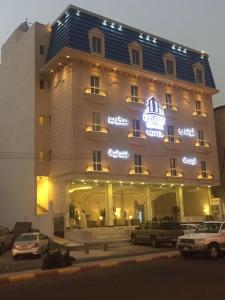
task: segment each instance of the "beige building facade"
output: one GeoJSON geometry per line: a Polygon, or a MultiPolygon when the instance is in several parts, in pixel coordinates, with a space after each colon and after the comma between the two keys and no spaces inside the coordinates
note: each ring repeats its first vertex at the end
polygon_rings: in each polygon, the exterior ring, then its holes
{"type": "MultiPolygon", "coordinates": [[[[36,23],[29,27],[25,23],[16,30],[3,47],[0,68],[1,153],[0,168],[2,209],[0,213],[2,222],[11,227],[15,221],[31,220],[35,226],[48,233],[61,222],[65,228],[73,226],[73,210],[77,211],[82,225],[82,211],[86,211],[87,227],[127,225],[135,225],[153,218],[178,217],[180,221],[201,221],[211,214],[211,205],[215,200],[211,192],[211,187],[219,184],[219,178],[212,98],[217,91],[214,84],[210,84],[210,69],[207,55],[197,51],[179,46],[165,40],[140,33],[135,29],[80,9],[70,6],[52,26],[36,23]],[[149,62],[153,64],[160,60],[158,73],[147,66],[148,54],[153,52],[160,56],[149,62]],[[74,31],[73,26],[89,24],[85,35],[74,31]],[[63,44],[66,39],[66,29],[70,28],[73,39],[70,44],[63,44]],[[193,81],[184,79],[181,73],[193,72],[193,81]],[[131,42],[126,42],[126,53],[123,58],[123,43],[128,36],[131,42]],[[113,45],[117,42],[118,49],[113,45]],[[145,38],[145,44],[141,41],[145,38]],[[85,50],[88,44],[89,50],[85,50]]],[[[221,217],[221,210],[216,217],[221,217]]]]}

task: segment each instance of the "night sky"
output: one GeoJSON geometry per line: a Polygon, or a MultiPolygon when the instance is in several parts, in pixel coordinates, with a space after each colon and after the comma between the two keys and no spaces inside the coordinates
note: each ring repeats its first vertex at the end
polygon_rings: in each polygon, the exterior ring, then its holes
{"type": "Polygon", "coordinates": [[[225,0],[126,0],[79,0],[75,1],[59,0],[0,0],[1,7],[0,12],[0,45],[2,45],[19,24],[25,21],[27,16],[29,22],[52,23],[69,4],[72,4],[126,24],[192,48],[199,50],[203,50],[210,55],[209,59],[217,87],[220,91],[219,95],[214,96],[214,106],[225,105],[225,0]]]}

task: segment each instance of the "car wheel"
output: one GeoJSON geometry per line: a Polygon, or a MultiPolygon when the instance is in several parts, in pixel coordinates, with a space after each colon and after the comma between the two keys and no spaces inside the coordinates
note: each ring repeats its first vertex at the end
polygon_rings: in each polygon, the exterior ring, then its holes
{"type": "Polygon", "coordinates": [[[193,255],[192,254],[191,252],[182,251],[180,252],[182,257],[185,258],[189,258],[193,255]]]}
{"type": "Polygon", "coordinates": [[[131,238],[131,243],[133,244],[137,244],[136,238],[135,235],[132,235],[131,238]]]}
{"type": "Polygon", "coordinates": [[[220,250],[219,252],[219,248],[217,244],[215,243],[212,244],[210,244],[208,248],[208,254],[210,258],[214,259],[218,258],[220,250]]]}
{"type": "Polygon", "coordinates": [[[152,236],[150,240],[151,241],[151,245],[153,248],[157,248],[158,246],[158,242],[155,236],[152,236]]]}

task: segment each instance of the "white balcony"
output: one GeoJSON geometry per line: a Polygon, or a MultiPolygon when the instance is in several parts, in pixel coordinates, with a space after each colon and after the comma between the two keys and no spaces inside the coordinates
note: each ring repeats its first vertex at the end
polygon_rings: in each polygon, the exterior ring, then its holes
{"type": "Polygon", "coordinates": [[[146,176],[150,175],[150,171],[147,169],[145,169],[141,168],[141,172],[138,172],[138,167],[135,168],[135,167],[131,168],[130,167],[129,174],[130,175],[140,175],[144,176],[142,175],[146,176]]]}
{"type": "Polygon", "coordinates": [[[85,97],[88,101],[96,103],[103,104],[107,103],[108,93],[106,91],[99,89],[101,88],[91,87],[87,87],[84,92],[85,96],[85,97]]]}
{"type": "Polygon", "coordinates": [[[143,110],[143,108],[145,104],[145,103],[144,99],[137,97],[131,96],[127,96],[125,99],[128,106],[130,108],[138,111],[143,110]]]}
{"type": "Polygon", "coordinates": [[[131,144],[140,145],[146,145],[147,143],[147,137],[145,133],[141,131],[129,131],[128,134],[129,143],[131,144]]]}
{"type": "Polygon", "coordinates": [[[87,164],[86,171],[88,173],[110,173],[110,168],[107,166],[101,165],[103,166],[98,167],[94,167],[94,165],[93,164],[89,164],[88,166],[87,164]]]}
{"type": "Polygon", "coordinates": [[[179,178],[183,178],[184,176],[183,172],[175,170],[167,170],[165,176],[168,177],[179,178]]]}
{"type": "Polygon", "coordinates": [[[104,140],[102,141],[108,140],[108,135],[109,131],[108,128],[96,125],[86,125],[85,129],[86,135],[89,139],[96,140],[104,140]]]}

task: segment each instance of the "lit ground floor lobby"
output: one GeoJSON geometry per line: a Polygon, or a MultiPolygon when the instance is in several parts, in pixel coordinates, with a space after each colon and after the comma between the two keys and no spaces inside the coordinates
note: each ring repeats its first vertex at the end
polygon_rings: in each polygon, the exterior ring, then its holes
{"type": "Polygon", "coordinates": [[[169,184],[165,184],[161,185],[153,184],[126,182],[101,182],[97,180],[87,181],[75,181],[68,185],[66,193],[66,216],[65,214],[66,227],[75,227],[86,228],[110,226],[129,226],[136,225],[157,218],[157,219],[166,218],[177,219],[182,222],[204,221],[210,215],[216,218],[222,218],[219,200],[217,203],[211,194],[211,188],[207,186],[189,186],[169,184]],[[82,219],[84,215],[86,219],[84,223],[82,219]]]}

